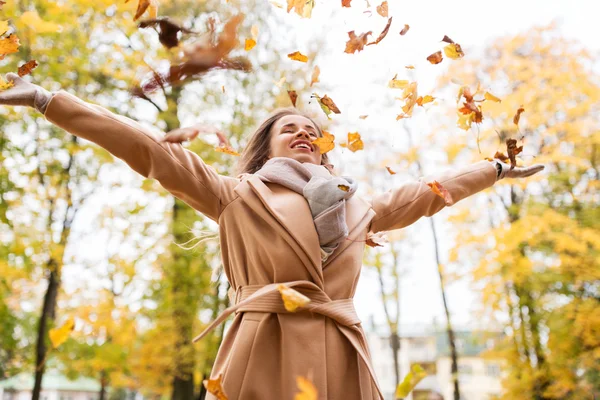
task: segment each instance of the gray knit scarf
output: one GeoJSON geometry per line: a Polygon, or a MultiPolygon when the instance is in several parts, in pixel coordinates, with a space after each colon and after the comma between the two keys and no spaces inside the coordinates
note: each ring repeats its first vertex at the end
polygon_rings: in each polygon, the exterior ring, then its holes
{"type": "Polygon", "coordinates": [[[345,218],[345,201],[354,195],[357,188],[357,183],[352,177],[337,177],[332,175],[326,167],[310,163],[302,163],[291,158],[283,157],[275,157],[267,161],[260,170],[255,173],[262,181],[279,184],[303,195],[308,202],[319,239],[322,263],[326,261],[329,256],[348,235],[348,229],[345,218]]]}

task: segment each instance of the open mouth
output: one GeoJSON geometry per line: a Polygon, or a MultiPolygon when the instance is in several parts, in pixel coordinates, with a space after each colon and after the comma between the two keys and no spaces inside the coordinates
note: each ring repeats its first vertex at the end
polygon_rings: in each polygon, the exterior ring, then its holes
{"type": "Polygon", "coordinates": [[[297,149],[313,152],[313,146],[307,141],[302,140],[300,141],[294,141],[290,147],[293,149],[297,149]]]}

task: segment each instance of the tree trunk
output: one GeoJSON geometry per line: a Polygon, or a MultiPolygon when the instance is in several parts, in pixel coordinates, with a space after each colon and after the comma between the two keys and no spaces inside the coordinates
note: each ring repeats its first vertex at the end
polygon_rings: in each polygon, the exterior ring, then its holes
{"type": "Polygon", "coordinates": [[[108,375],[106,370],[102,370],[100,375],[100,379],[101,387],[99,395],[99,400],[105,400],[106,398],[106,391],[108,384],[108,375]]]}

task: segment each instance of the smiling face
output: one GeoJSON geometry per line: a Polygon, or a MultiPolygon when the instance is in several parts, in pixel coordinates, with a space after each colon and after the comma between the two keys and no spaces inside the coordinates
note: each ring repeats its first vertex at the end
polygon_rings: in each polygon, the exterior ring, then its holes
{"type": "Polygon", "coordinates": [[[318,147],[310,143],[315,140],[320,136],[318,130],[311,120],[301,115],[285,115],[277,120],[271,128],[270,147],[270,158],[275,157],[285,157],[292,158],[300,162],[305,162],[320,165],[322,158],[318,147]]]}

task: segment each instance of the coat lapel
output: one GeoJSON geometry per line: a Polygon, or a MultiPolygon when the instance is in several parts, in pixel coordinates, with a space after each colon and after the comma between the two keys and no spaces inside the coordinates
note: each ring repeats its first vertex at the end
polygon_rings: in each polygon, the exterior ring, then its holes
{"type": "Polygon", "coordinates": [[[303,196],[280,185],[274,184],[265,184],[257,175],[252,175],[236,186],[235,191],[250,207],[266,221],[281,227],[285,238],[296,251],[308,269],[316,284],[323,288],[323,277],[321,263],[319,242],[318,238],[308,203],[303,196]]]}

